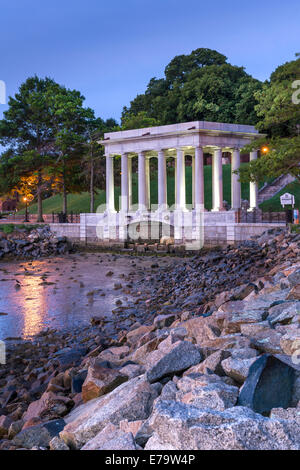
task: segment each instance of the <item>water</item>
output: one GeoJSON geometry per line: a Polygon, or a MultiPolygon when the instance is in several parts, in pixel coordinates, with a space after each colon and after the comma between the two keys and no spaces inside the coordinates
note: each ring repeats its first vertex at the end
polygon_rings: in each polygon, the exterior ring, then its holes
{"type": "Polygon", "coordinates": [[[131,296],[114,289],[114,283],[128,283],[121,275],[129,276],[133,279],[138,274],[129,257],[125,256],[115,257],[109,254],[75,254],[48,259],[34,261],[0,262],[0,341],[10,337],[18,337],[29,338],[47,327],[61,329],[68,329],[89,324],[91,316],[110,316],[119,298],[124,306],[131,296]],[[115,273],[110,277],[105,276],[108,271],[115,273]],[[87,295],[93,291],[95,295],[87,295]]]}

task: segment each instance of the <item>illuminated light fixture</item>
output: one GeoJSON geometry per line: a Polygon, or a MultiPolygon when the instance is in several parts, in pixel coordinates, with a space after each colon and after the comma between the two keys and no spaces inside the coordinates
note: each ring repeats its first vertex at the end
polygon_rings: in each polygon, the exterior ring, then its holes
{"type": "Polygon", "coordinates": [[[269,147],[267,146],[263,146],[261,149],[261,150],[263,154],[267,154],[269,151],[269,147]]]}

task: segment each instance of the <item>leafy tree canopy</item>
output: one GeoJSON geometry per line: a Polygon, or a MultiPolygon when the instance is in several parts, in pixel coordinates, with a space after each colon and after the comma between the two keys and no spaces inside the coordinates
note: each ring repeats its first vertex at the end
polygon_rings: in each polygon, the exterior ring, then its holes
{"type": "Polygon", "coordinates": [[[201,120],[238,123],[243,124],[256,124],[258,119],[254,108],[256,103],[254,93],[260,90],[262,86],[260,82],[246,73],[243,67],[234,66],[228,63],[225,56],[214,50],[200,48],[187,55],[176,56],[165,68],[165,77],[159,79],[155,78],[151,79],[144,94],[138,95],[130,104],[130,108],[124,107],[122,115],[122,128],[129,128],[129,124],[135,124],[135,127],[145,127],[149,125],[166,124],[188,121],[201,120]],[[145,122],[149,119],[150,124],[140,125],[145,122]],[[150,119],[155,119],[155,123],[151,124],[150,119]],[[135,122],[134,116],[139,117],[135,122]]]}
{"type": "MultiPolygon", "coordinates": [[[[262,90],[255,93],[255,98],[258,102],[256,107],[256,111],[260,119],[257,125],[259,130],[266,133],[267,136],[249,146],[244,150],[250,150],[254,147],[264,147],[270,150],[261,155],[259,159],[240,169],[240,179],[245,182],[250,180],[255,181],[260,181],[267,177],[277,177],[283,174],[291,174],[300,180],[300,103],[293,100],[293,95],[296,91],[295,86],[295,81],[300,81],[300,58],[293,61],[288,62],[278,67],[272,74],[269,81],[264,84],[262,90]]],[[[298,82],[298,95],[300,98],[300,82],[298,82]]]]}

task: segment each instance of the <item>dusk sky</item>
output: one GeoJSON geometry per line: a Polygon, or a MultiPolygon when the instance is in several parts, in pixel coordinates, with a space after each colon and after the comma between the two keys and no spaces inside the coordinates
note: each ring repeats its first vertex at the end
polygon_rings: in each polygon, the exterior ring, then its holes
{"type": "MultiPolygon", "coordinates": [[[[239,0],[190,1],[168,0],[116,0],[112,1],[92,0],[52,0],[48,2],[33,0],[0,0],[0,56],[1,60],[0,79],[6,81],[7,95],[13,95],[26,78],[35,74],[42,77],[49,76],[68,87],[80,90],[86,98],[85,104],[93,108],[98,116],[104,118],[113,117],[119,121],[123,106],[128,104],[139,93],[143,93],[151,77],[162,77],[166,65],[175,55],[186,54],[199,47],[215,49],[227,56],[230,63],[245,67],[246,71],[258,79],[265,80],[278,65],[295,58],[295,52],[300,52],[300,0],[251,0],[247,2],[239,0]]],[[[0,104],[0,118],[7,106],[0,104]]]]}

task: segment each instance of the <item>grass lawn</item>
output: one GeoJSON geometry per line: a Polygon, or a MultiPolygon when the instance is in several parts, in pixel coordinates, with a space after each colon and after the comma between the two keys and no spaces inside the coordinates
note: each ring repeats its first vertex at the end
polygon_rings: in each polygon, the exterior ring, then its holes
{"type": "MultiPolygon", "coordinates": [[[[89,193],[82,193],[80,194],[72,194],[68,195],[68,212],[79,213],[84,213],[89,212],[89,193]]],[[[211,165],[204,166],[205,190],[205,205],[206,209],[210,210],[212,206],[212,169],[211,165]]],[[[62,209],[62,195],[55,195],[43,201],[43,209],[44,213],[60,212],[62,209]]],[[[223,165],[223,197],[230,205],[231,197],[231,165],[223,165]]],[[[168,205],[173,205],[175,200],[175,191],[174,168],[167,168],[168,205]]],[[[187,204],[192,204],[192,167],[186,167],[186,186],[187,204]]],[[[157,204],[158,191],[157,184],[157,173],[153,172],[150,179],[151,203],[157,204]]],[[[132,188],[133,194],[133,204],[137,204],[138,198],[137,174],[133,173],[133,184],[132,188]]],[[[105,203],[105,191],[100,189],[95,197],[95,208],[105,203]]],[[[249,184],[242,184],[242,199],[249,199],[249,184]]],[[[115,187],[115,202],[116,210],[119,210],[119,205],[120,187],[115,187]]],[[[30,213],[37,213],[37,204],[35,203],[28,208],[30,213]]],[[[19,213],[25,213],[23,208],[19,213]]]]}
{"type": "Polygon", "coordinates": [[[277,194],[270,199],[266,201],[263,202],[260,206],[263,211],[278,211],[282,210],[282,207],[280,203],[280,196],[287,192],[293,194],[295,197],[295,208],[300,208],[300,184],[297,180],[289,184],[282,190],[277,194]]]}

